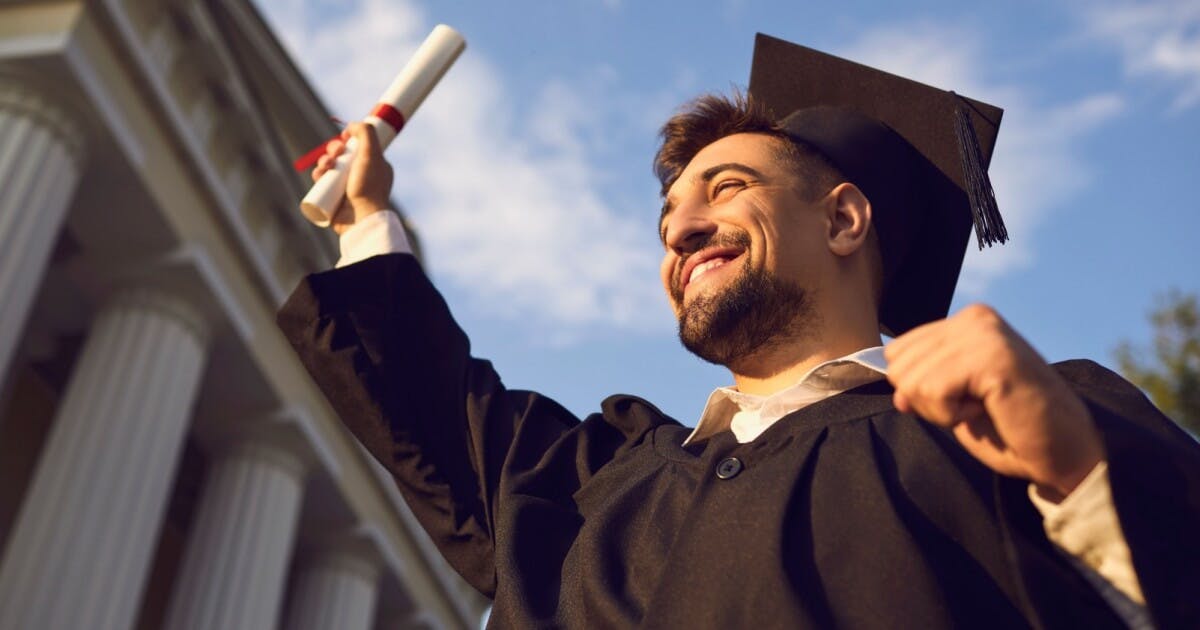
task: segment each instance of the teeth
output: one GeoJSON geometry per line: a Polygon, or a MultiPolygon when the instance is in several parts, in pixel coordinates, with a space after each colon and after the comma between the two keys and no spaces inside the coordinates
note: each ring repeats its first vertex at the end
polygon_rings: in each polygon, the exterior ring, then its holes
{"type": "Polygon", "coordinates": [[[720,258],[716,258],[700,264],[692,269],[689,279],[689,283],[694,281],[704,273],[710,270],[720,266],[726,263],[726,260],[720,258]]]}

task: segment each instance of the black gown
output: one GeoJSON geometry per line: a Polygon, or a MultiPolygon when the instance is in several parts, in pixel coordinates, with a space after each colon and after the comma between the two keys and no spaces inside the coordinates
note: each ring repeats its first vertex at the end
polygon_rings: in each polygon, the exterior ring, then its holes
{"type": "MultiPolygon", "coordinates": [[[[1045,537],[1040,516],[1026,497],[1027,482],[995,475],[958,446],[952,435],[892,407],[890,386],[882,381],[845,392],[786,416],[749,444],[738,444],[729,431],[684,448],[689,430],[640,398],[613,395],[583,421],[541,394],[506,389],[488,362],[470,357],[468,340],[412,256],[393,253],[306,278],[279,313],[280,326],[347,426],[391,473],[414,513],[452,566],[495,603],[490,627],[883,628],[1122,628],[1121,621],[1045,537]]],[[[1200,628],[1200,446],[1155,409],[1136,388],[1093,362],[1071,361],[1057,366],[1085,400],[1104,436],[1114,501],[1151,614],[1159,628],[1200,628]]]]}

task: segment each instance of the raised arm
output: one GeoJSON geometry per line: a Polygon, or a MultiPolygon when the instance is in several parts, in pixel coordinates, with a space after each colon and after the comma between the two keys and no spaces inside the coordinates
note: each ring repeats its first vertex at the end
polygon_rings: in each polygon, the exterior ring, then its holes
{"type": "MultiPolygon", "coordinates": [[[[488,362],[470,358],[468,338],[454,321],[444,300],[431,284],[412,255],[393,252],[305,278],[278,314],[279,326],[344,423],[393,476],[411,509],[453,566],[478,589],[488,595],[495,589],[494,549],[496,512],[503,468],[518,431],[551,442],[578,422],[560,407],[531,393],[507,391],[488,362]]],[[[358,135],[362,150],[350,173],[346,203],[333,220],[333,229],[344,235],[355,225],[368,229],[379,212],[385,212],[392,174],[367,126],[353,125],[348,132],[358,135]]],[[[326,156],[313,176],[317,178],[330,161],[326,156]]],[[[331,145],[328,155],[335,155],[341,145],[331,145]]]]}

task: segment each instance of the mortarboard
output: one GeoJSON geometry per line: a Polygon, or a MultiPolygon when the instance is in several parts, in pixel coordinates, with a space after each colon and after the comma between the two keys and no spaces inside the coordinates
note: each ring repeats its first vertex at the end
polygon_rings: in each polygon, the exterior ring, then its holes
{"type": "Polygon", "coordinates": [[[894,336],[947,314],[962,263],[969,234],[974,223],[979,246],[1008,240],[986,172],[1003,112],[1000,108],[760,33],[756,38],[749,90],[750,96],[773,112],[789,135],[817,149],[868,196],[882,256],[884,283],[879,316],[883,332],[894,336]]]}

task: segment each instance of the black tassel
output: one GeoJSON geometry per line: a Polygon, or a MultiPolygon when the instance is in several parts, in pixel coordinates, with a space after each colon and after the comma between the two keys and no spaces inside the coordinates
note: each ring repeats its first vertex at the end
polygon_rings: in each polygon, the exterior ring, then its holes
{"type": "Polygon", "coordinates": [[[1003,243],[1008,240],[1007,231],[999,212],[993,188],[983,162],[982,151],[966,104],[960,96],[956,109],[955,126],[964,181],[972,212],[975,231],[980,249],[998,242],[1003,243]]]}

